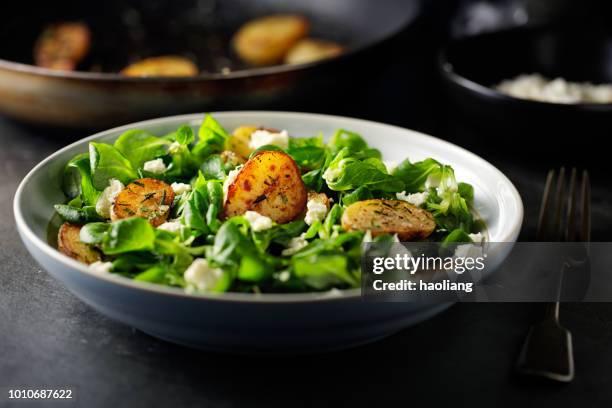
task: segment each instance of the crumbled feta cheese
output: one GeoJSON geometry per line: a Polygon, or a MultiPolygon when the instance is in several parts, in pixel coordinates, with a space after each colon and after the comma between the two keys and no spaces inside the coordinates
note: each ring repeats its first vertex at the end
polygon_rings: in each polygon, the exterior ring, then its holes
{"type": "Polygon", "coordinates": [[[230,171],[223,183],[224,203],[227,198],[228,190],[229,190],[229,186],[233,183],[243,166],[241,165],[230,171]]]}
{"type": "Polygon", "coordinates": [[[264,130],[257,130],[251,134],[249,144],[249,148],[256,149],[265,145],[274,145],[279,147],[283,149],[287,149],[289,144],[289,137],[288,133],[285,129],[279,133],[275,133],[264,130]]]}
{"type": "Polygon", "coordinates": [[[289,242],[287,248],[283,250],[281,254],[284,256],[289,256],[294,254],[302,249],[308,245],[308,241],[304,238],[305,234],[303,232],[300,236],[292,238],[289,242]]]}
{"type": "Polygon", "coordinates": [[[184,273],[184,278],[186,282],[201,291],[209,291],[214,289],[223,277],[224,273],[222,269],[211,267],[206,259],[200,258],[196,258],[184,273]]]}
{"type": "Polygon", "coordinates": [[[265,230],[271,228],[273,224],[272,220],[268,217],[262,215],[255,211],[246,211],[244,215],[245,219],[250,223],[252,230],[256,232],[265,230]]]}
{"type": "Polygon", "coordinates": [[[183,226],[180,222],[181,221],[167,221],[157,227],[158,229],[163,230],[174,233],[179,233],[183,226]]]}
{"type": "Polygon", "coordinates": [[[160,215],[161,214],[164,214],[169,211],[170,207],[169,205],[161,205],[158,207],[160,215]]]}
{"type": "Polygon", "coordinates": [[[388,173],[391,174],[397,167],[397,162],[393,161],[383,161],[383,163],[385,166],[388,173]]]}
{"type": "Polygon", "coordinates": [[[101,217],[106,218],[110,218],[112,206],[117,195],[124,189],[124,185],[120,181],[115,179],[111,179],[109,186],[105,188],[96,203],[96,211],[101,217]]]}
{"type": "Polygon", "coordinates": [[[182,145],[178,142],[176,141],[172,143],[169,146],[168,150],[170,154],[175,154],[179,153],[182,149],[182,145]]]}
{"type": "Polygon", "coordinates": [[[419,193],[407,194],[403,191],[395,194],[398,200],[402,200],[407,202],[418,207],[420,207],[425,203],[429,193],[427,191],[419,193]]]}
{"type": "Polygon", "coordinates": [[[285,282],[289,280],[290,276],[290,272],[288,270],[284,270],[278,273],[278,280],[282,282],[285,282]]]}
{"type": "Polygon", "coordinates": [[[143,168],[146,171],[151,173],[158,174],[164,173],[167,169],[166,165],[165,164],[161,158],[151,160],[144,163],[143,168]]]}
{"type": "Polygon", "coordinates": [[[612,102],[612,84],[601,84],[597,85],[587,82],[583,83],[566,81],[564,78],[549,79],[539,74],[523,74],[512,79],[503,81],[494,87],[499,91],[516,98],[535,100],[545,102],[562,103],[566,104],[587,103],[608,103],[612,102]]]}
{"type": "Polygon", "coordinates": [[[171,187],[175,194],[179,195],[184,193],[190,191],[192,188],[190,184],[173,182],[171,185],[171,187]]]}
{"type": "Polygon", "coordinates": [[[480,233],[472,234],[468,234],[468,235],[473,242],[476,243],[483,243],[485,239],[484,235],[483,234],[479,232],[480,233]]]}
{"type": "Polygon", "coordinates": [[[112,266],[113,266],[111,262],[107,262],[98,261],[94,262],[89,265],[89,269],[93,272],[99,274],[105,274],[110,273],[111,269],[112,271],[112,266]]]}
{"type": "Polygon", "coordinates": [[[305,216],[304,220],[307,225],[312,225],[316,221],[323,221],[327,215],[328,209],[327,205],[320,199],[316,197],[307,201],[307,212],[305,216]]]}

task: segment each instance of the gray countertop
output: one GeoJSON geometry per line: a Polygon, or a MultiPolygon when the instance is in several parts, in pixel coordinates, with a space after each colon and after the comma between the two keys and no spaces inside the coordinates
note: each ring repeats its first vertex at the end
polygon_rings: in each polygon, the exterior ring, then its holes
{"type": "MultiPolygon", "coordinates": [[[[558,407],[579,404],[586,407],[612,406],[612,304],[564,304],[561,313],[563,323],[573,332],[577,375],[574,382],[564,387],[526,383],[512,375],[512,367],[529,325],[537,316],[540,306],[529,304],[458,304],[435,318],[376,343],[348,351],[312,356],[262,357],[232,356],[201,352],[163,342],[102,316],[74,297],[60,284],[43,271],[27,253],[16,232],[12,212],[12,200],[19,181],[39,161],[72,139],[25,127],[0,117],[0,337],[0,391],[0,407],[7,403],[7,388],[71,388],[80,406],[114,406],[147,407],[156,405],[237,407],[242,406],[381,406],[384,402],[431,406],[437,402],[451,405],[469,402],[475,406],[519,406],[558,407]]],[[[529,157],[510,156],[474,137],[460,138],[452,128],[436,125],[443,120],[440,111],[433,109],[411,114],[409,104],[389,109],[379,106],[376,98],[365,96],[350,107],[341,107],[331,112],[363,117],[426,130],[472,148],[490,160],[509,176],[522,194],[527,212],[522,238],[532,237],[545,171],[553,160],[536,161],[529,157]]],[[[593,195],[594,238],[606,241],[612,226],[612,187],[595,177],[593,195]]],[[[398,101],[402,91],[386,80],[372,85],[370,96],[382,95],[398,101]]],[[[405,68],[389,68],[387,77],[404,78],[405,68]]]]}

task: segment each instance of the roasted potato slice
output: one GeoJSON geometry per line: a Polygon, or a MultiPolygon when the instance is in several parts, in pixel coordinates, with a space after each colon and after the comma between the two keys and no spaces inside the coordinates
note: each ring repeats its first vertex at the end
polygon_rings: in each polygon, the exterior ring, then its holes
{"type": "Polygon", "coordinates": [[[304,211],[307,200],[307,192],[297,165],[291,157],[282,151],[262,151],[247,161],[234,180],[229,186],[224,208],[224,217],[229,217],[244,214],[247,210],[255,211],[270,218],[278,223],[284,223],[293,220],[304,211]]]}
{"type": "Polygon", "coordinates": [[[144,59],[131,64],[124,68],[120,73],[125,76],[138,77],[187,77],[196,76],[199,72],[198,68],[192,61],[187,58],[179,56],[158,56],[144,59]]]}
{"type": "Polygon", "coordinates": [[[65,22],[51,25],[45,28],[36,43],[34,50],[34,61],[37,66],[53,69],[70,71],[75,69],[76,67],[87,54],[90,48],[91,36],[89,28],[84,23],[72,22],[65,22]]]}
{"type": "Polygon", "coordinates": [[[80,240],[80,231],[82,226],[69,223],[62,224],[58,233],[58,250],[62,253],[81,262],[88,264],[101,260],[101,254],[94,248],[80,240]]]}
{"type": "Polygon", "coordinates": [[[173,203],[174,197],[174,192],[170,185],[163,181],[151,178],[143,178],[134,181],[125,187],[116,197],[111,212],[111,221],[137,216],[147,219],[154,226],[159,226],[167,220],[171,204],[173,203]]]}
{"type": "Polygon", "coordinates": [[[312,62],[333,57],[338,55],[345,51],[343,47],[336,43],[328,41],[307,38],[300,41],[291,48],[285,57],[284,62],[287,64],[299,64],[312,62]]]}
{"type": "Polygon", "coordinates": [[[254,65],[268,65],[282,62],[283,58],[295,43],[308,34],[309,28],[309,24],[308,20],[301,16],[295,15],[273,15],[252,20],[243,25],[235,35],[233,41],[233,45],[239,57],[248,63],[254,65]]]}
{"type": "Polygon", "coordinates": [[[436,226],[433,216],[430,212],[400,200],[370,199],[351,204],[344,211],[341,222],[344,229],[349,231],[354,230],[366,231],[370,229],[372,236],[384,234],[397,234],[400,240],[405,241],[426,238],[433,232],[436,226]]]}

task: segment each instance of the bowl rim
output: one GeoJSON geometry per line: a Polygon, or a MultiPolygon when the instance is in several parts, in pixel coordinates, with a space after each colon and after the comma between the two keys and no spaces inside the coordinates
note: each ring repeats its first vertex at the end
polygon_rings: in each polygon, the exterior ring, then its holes
{"type": "MultiPolygon", "coordinates": [[[[35,234],[26,222],[21,209],[24,198],[24,189],[39,170],[72,148],[100,138],[112,133],[123,132],[137,127],[154,125],[174,121],[190,122],[201,119],[206,113],[192,113],[194,114],[176,115],[136,122],[102,131],[76,141],[56,151],[41,161],[27,173],[18,186],[13,199],[13,210],[17,229],[25,240],[42,252],[64,266],[85,274],[92,278],[119,285],[127,289],[140,290],[177,298],[214,301],[250,303],[304,303],[330,301],[354,300],[361,297],[361,288],[320,292],[290,293],[273,293],[257,294],[230,292],[222,293],[189,293],[180,288],[158,285],[146,282],[139,282],[113,274],[101,274],[93,272],[85,265],[61,253],[35,234]]],[[[421,138],[450,147],[465,156],[475,159],[488,166],[493,173],[508,187],[517,208],[516,216],[511,228],[507,231],[501,242],[515,242],[521,229],[524,213],[524,206],[520,195],[513,183],[498,169],[486,160],[464,148],[439,138],[406,128],[374,121],[342,116],[313,113],[282,111],[224,111],[209,113],[215,117],[273,115],[302,119],[345,120],[399,132],[410,132],[421,138]]]]}
{"type": "Polygon", "coordinates": [[[487,32],[455,39],[447,42],[439,51],[437,57],[437,61],[438,69],[444,79],[460,87],[490,99],[498,100],[502,102],[523,104],[535,108],[549,108],[573,110],[600,111],[604,111],[609,112],[612,108],[612,102],[606,103],[595,103],[591,102],[569,103],[550,102],[521,98],[509,95],[467,77],[457,72],[453,63],[449,59],[449,55],[450,49],[460,43],[484,37],[494,36],[518,32],[541,31],[542,27],[513,27],[508,29],[492,32],[487,32]]]}

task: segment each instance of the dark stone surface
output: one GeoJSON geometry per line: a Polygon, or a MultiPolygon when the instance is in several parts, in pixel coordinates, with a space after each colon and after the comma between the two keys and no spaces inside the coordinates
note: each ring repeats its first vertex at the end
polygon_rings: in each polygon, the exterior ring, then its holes
{"type": "MultiPolygon", "coordinates": [[[[612,304],[565,304],[561,310],[562,322],[573,332],[577,379],[569,385],[559,386],[526,383],[514,377],[511,370],[529,324],[537,318],[541,306],[528,304],[458,304],[435,318],[376,343],[348,351],[313,356],[271,357],[227,356],[196,351],[166,343],[103,317],[72,296],[61,284],[50,277],[30,257],[16,234],[12,211],[12,198],[20,180],[37,162],[75,137],[28,128],[0,117],[0,321],[0,406],[7,404],[6,388],[72,388],[80,406],[182,406],[240,407],[245,406],[382,406],[388,404],[407,406],[469,405],[480,406],[596,407],[612,406],[612,304]]],[[[365,81],[353,95],[329,106],[323,105],[311,109],[378,120],[426,131],[475,150],[496,165],[510,177],[522,194],[527,212],[522,238],[531,238],[546,169],[559,165],[572,156],[552,149],[550,155],[535,155],[526,150],[514,152],[500,146],[494,135],[473,133],[452,123],[434,72],[432,47],[417,40],[408,42],[380,77],[365,81]]],[[[606,241],[612,227],[612,190],[607,172],[603,169],[594,174],[593,208],[594,238],[606,241]]]]}

